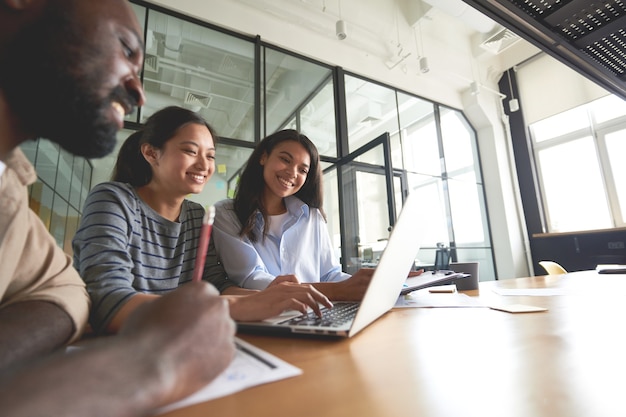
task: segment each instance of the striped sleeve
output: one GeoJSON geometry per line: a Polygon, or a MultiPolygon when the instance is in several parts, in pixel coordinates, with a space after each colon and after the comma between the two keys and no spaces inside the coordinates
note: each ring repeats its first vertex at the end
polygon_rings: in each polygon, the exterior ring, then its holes
{"type": "Polygon", "coordinates": [[[137,292],[133,287],[133,260],[130,253],[131,235],[137,222],[135,210],[132,206],[132,197],[128,190],[110,183],[95,186],[86,200],[82,218],[77,232],[73,240],[74,265],[85,282],[92,301],[90,320],[92,326],[96,332],[101,333],[122,305],[137,292]]]}

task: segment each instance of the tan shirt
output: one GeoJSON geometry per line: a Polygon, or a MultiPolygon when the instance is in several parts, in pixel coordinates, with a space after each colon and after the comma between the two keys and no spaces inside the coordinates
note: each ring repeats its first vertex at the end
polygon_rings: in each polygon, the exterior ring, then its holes
{"type": "Polygon", "coordinates": [[[47,301],[58,305],[70,316],[74,323],[74,333],[71,341],[76,340],[82,333],[86,324],[90,305],[84,282],[73,267],[70,257],[62,251],[37,215],[29,208],[27,190],[27,186],[37,180],[35,171],[20,149],[16,149],[5,161],[6,168],[0,179],[0,308],[22,301],[33,300],[47,301]]]}

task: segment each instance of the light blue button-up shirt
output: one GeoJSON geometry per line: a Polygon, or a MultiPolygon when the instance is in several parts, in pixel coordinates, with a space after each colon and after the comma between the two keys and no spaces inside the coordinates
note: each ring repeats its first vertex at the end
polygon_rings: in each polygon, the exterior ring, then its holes
{"type": "Polygon", "coordinates": [[[212,233],[217,253],[229,278],[242,287],[252,289],[265,289],[276,276],[293,274],[302,282],[312,283],[319,282],[335,282],[347,279],[350,275],[341,271],[341,266],[334,255],[326,223],[318,209],[311,209],[297,197],[291,196],[284,199],[289,215],[284,224],[281,237],[268,235],[263,238],[263,219],[261,213],[257,212],[257,222],[255,232],[258,237],[257,242],[252,242],[246,237],[239,237],[241,225],[233,209],[233,200],[224,200],[216,203],[216,214],[212,233]]]}

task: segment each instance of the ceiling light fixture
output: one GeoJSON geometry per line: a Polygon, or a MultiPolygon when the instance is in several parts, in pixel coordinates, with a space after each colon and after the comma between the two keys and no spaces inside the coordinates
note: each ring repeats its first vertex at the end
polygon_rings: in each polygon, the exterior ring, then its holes
{"type": "Polygon", "coordinates": [[[336,23],[336,35],[339,40],[343,40],[346,39],[347,35],[347,26],[346,21],[342,20],[338,20],[336,23]]]}
{"type": "Polygon", "coordinates": [[[338,0],[338,8],[339,20],[337,20],[336,25],[336,35],[339,40],[343,40],[346,39],[347,35],[347,22],[342,19],[341,8],[341,2],[342,1],[338,0]]]}
{"type": "Polygon", "coordinates": [[[430,69],[428,63],[427,57],[423,56],[419,58],[419,69],[421,73],[428,73],[430,69]]]}
{"type": "Polygon", "coordinates": [[[479,94],[480,92],[478,83],[475,81],[473,81],[470,85],[470,93],[475,96],[479,94]]]}
{"type": "Polygon", "coordinates": [[[420,51],[424,51],[423,45],[423,41],[421,27],[421,22],[418,22],[418,27],[420,38],[420,45],[418,48],[418,44],[416,32],[414,29],[414,35],[415,45],[417,53],[418,64],[420,73],[424,74],[428,73],[430,69],[428,64],[428,60],[426,56],[421,56],[420,51]]]}

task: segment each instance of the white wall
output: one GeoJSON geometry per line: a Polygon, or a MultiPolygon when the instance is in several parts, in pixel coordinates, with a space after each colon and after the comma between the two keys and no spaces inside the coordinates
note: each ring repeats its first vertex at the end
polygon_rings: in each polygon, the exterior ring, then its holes
{"type": "Polygon", "coordinates": [[[583,77],[577,72],[564,65],[547,54],[543,54],[537,58],[517,67],[516,73],[520,88],[520,102],[523,107],[525,121],[530,124],[589,102],[610,94],[607,90],[593,82],[583,77]]]}

